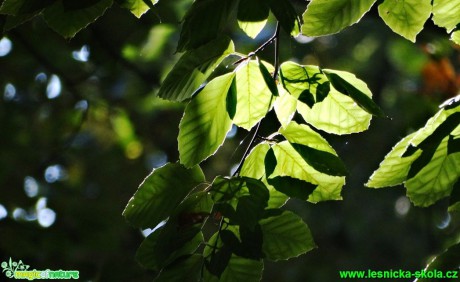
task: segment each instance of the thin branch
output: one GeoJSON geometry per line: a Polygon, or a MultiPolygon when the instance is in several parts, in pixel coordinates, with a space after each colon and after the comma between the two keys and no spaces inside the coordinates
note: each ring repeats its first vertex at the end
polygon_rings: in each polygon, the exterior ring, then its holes
{"type": "Polygon", "coordinates": [[[246,150],[237,168],[233,174],[232,177],[239,175],[241,169],[244,162],[244,161],[248,155],[254,144],[260,128],[261,121],[259,121],[256,126],[256,129],[246,150]]]}
{"type": "Polygon", "coordinates": [[[275,61],[273,79],[276,81],[278,77],[279,67],[280,67],[279,54],[279,44],[280,24],[278,21],[277,24],[275,34],[275,61]]]}

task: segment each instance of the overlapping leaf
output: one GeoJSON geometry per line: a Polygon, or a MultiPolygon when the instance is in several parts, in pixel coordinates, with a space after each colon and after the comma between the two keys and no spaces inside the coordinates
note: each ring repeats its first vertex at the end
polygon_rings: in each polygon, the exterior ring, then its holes
{"type": "Polygon", "coordinates": [[[380,16],[384,21],[394,32],[399,34],[409,40],[415,43],[416,36],[423,28],[424,24],[429,17],[432,9],[431,0],[385,0],[381,5],[380,3],[378,10],[380,16]]]}
{"type": "MultiPolygon", "coordinates": [[[[317,186],[307,200],[311,202],[316,202],[328,200],[340,200],[341,198],[340,194],[341,189],[345,182],[345,177],[341,176],[334,176],[319,172],[306,162],[299,152],[287,141],[284,141],[272,146],[273,153],[276,161],[273,171],[268,178],[269,184],[271,179],[274,179],[278,177],[288,177],[297,179],[306,182],[303,188],[306,189],[310,189],[311,184],[316,185],[317,186]]],[[[299,189],[300,187],[291,187],[299,189]]]]}
{"type": "Polygon", "coordinates": [[[268,184],[266,177],[265,170],[265,160],[267,153],[270,149],[270,145],[264,142],[254,147],[250,153],[245,160],[242,168],[240,174],[242,176],[250,177],[255,179],[259,179],[266,185],[269,192],[270,197],[267,206],[270,208],[277,208],[283,206],[289,198],[285,194],[278,191],[273,186],[268,184]]]}
{"type": "Polygon", "coordinates": [[[243,1],[239,1],[238,8],[237,17],[239,26],[249,37],[254,38],[258,35],[265,25],[267,21],[269,14],[269,7],[265,1],[261,0],[247,0],[243,1]]]}
{"type": "Polygon", "coordinates": [[[184,258],[178,262],[173,265],[162,270],[158,277],[153,281],[158,282],[172,282],[195,281],[200,281],[202,266],[204,262],[203,256],[196,254],[184,258]]]}
{"type": "Polygon", "coordinates": [[[274,107],[276,115],[279,121],[283,127],[286,127],[292,119],[296,111],[297,105],[297,99],[288,93],[287,92],[284,88],[280,87],[279,92],[279,97],[275,100],[274,107]]]}
{"type": "Polygon", "coordinates": [[[450,195],[454,184],[457,182],[460,176],[460,154],[457,141],[460,135],[460,105],[453,99],[432,118],[427,123],[423,128],[410,135],[397,144],[380,165],[379,169],[375,171],[366,185],[375,188],[400,184],[404,182],[409,197],[415,205],[424,206],[428,206],[440,199],[450,195]]]}
{"type": "Polygon", "coordinates": [[[139,18],[144,14],[150,9],[149,5],[146,4],[146,1],[150,1],[151,5],[155,5],[160,0],[126,0],[122,2],[121,6],[130,10],[132,14],[139,18]]]}
{"type": "Polygon", "coordinates": [[[161,221],[170,216],[179,203],[185,198],[188,193],[199,184],[204,181],[204,174],[198,166],[188,169],[179,164],[175,164],[169,163],[162,167],[154,170],[142,183],[123,211],[123,215],[129,223],[136,227],[145,228],[152,228],[158,225],[161,221]]]}
{"type": "Polygon", "coordinates": [[[236,71],[236,112],[233,121],[235,124],[248,130],[249,130],[259,121],[264,117],[270,109],[273,99],[272,93],[265,80],[263,75],[260,70],[258,61],[255,60],[251,60],[242,64],[236,71]]]}
{"type": "Polygon", "coordinates": [[[221,35],[222,31],[228,23],[235,7],[237,1],[231,0],[196,0],[192,5],[185,16],[177,49],[178,52],[181,52],[197,48],[212,41],[221,35]]]}
{"type": "Polygon", "coordinates": [[[370,10],[370,9],[376,0],[311,0],[303,16],[302,34],[309,36],[321,36],[336,33],[349,26],[358,22],[365,13],[370,10]]]}
{"type": "Polygon", "coordinates": [[[4,14],[18,16],[32,14],[42,10],[57,1],[57,0],[32,1],[22,0],[5,0],[1,5],[0,10],[0,14],[4,14]]]}
{"type": "Polygon", "coordinates": [[[181,163],[188,167],[194,166],[216,152],[224,141],[226,136],[232,125],[232,122],[227,111],[226,101],[228,92],[231,90],[235,75],[233,72],[228,74],[215,78],[205,86],[203,90],[194,97],[187,106],[183,117],[180,124],[180,128],[178,140],[179,148],[179,152],[181,163]]]}
{"type": "Polygon", "coordinates": [[[454,31],[451,36],[451,40],[457,44],[460,45],[460,30],[456,30],[458,31],[454,31]]]}
{"type": "Polygon", "coordinates": [[[78,32],[93,22],[99,17],[103,15],[108,8],[112,5],[113,0],[83,1],[73,1],[57,0],[52,6],[47,7],[43,14],[46,22],[53,29],[66,38],[71,38],[78,32]]]}
{"type": "Polygon", "coordinates": [[[160,98],[177,101],[182,101],[191,97],[194,92],[202,85],[213,71],[222,61],[225,57],[234,52],[234,46],[232,41],[226,37],[220,37],[202,46],[197,49],[186,52],[175,65],[163,82],[158,94],[160,98]]]}
{"type": "Polygon", "coordinates": [[[433,20],[436,25],[446,28],[447,32],[451,32],[460,22],[460,0],[433,0],[433,20]]]}
{"type": "Polygon", "coordinates": [[[289,211],[285,211],[280,215],[263,219],[260,222],[263,234],[263,250],[267,258],[271,260],[286,260],[303,254],[315,248],[316,246],[308,226],[304,223],[300,217],[289,211]]]}
{"type": "Polygon", "coordinates": [[[301,25],[299,17],[298,17],[294,8],[289,0],[268,0],[268,3],[272,12],[275,16],[279,22],[282,28],[289,34],[293,36],[297,36],[300,32],[301,25]]]}

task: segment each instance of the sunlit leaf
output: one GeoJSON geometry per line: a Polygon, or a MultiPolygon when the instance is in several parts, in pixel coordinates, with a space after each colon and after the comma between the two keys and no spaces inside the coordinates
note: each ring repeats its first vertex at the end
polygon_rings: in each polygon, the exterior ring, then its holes
{"type": "Polygon", "coordinates": [[[269,8],[265,0],[246,0],[244,1],[239,1],[238,8],[237,17],[239,26],[249,37],[254,38],[258,35],[265,25],[269,14],[269,8]]]}
{"type": "Polygon", "coordinates": [[[112,4],[112,0],[91,1],[89,6],[88,4],[86,8],[70,9],[66,7],[66,2],[74,2],[72,1],[58,0],[52,5],[46,8],[43,14],[46,22],[53,29],[66,38],[71,38],[79,31],[87,26],[105,13],[105,12],[112,4]]]}
{"type": "MultiPolygon", "coordinates": [[[[272,146],[272,147],[276,160],[276,165],[272,173],[268,178],[269,180],[279,176],[286,176],[304,181],[318,186],[309,197],[309,202],[316,202],[328,200],[340,200],[341,189],[345,182],[345,177],[333,176],[322,173],[316,170],[306,162],[288,141],[284,141],[272,146]]],[[[309,185],[307,183],[304,189],[308,189],[309,185]]]]}
{"type": "Polygon", "coordinates": [[[246,129],[249,130],[259,121],[264,117],[270,109],[274,97],[273,97],[269,87],[267,85],[259,68],[259,64],[255,59],[244,63],[236,70],[236,79],[235,77],[237,93],[236,111],[233,122],[237,125],[246,129]]]}
{"type": "Polygon", "coordinates": [[[303,103],[311,107],[316,103],[321,102],[326,98],[330,91],[329,82],[326,76],[321,71],[318,66],[305,66],[299,65],[293,62],[284,62],[280,68],[280,76],[283,86],[290,94],[303,103]]]}
{"type": "Polygon", "coordinates": [[[229,0],[196,0],[192,5],[185,16],[178,44],[177,51],[180,52],[197,48],[212,41],[221,35],[222,32],[229,22],[237,1],[229,0]]]}
{"type": "Polygon", "coordinates": [[[361,81],[354,76],[353,74],[341,71],[328,70],[324,70],[324,72],[328,78],[334,88],[341,93],[346,95],[350,97],[363,109],[369,113],[376,116],[381,117],[385,117],[385,115],[379,106],[372,101],[370,94],[366,93],[359,89],[359,86],[355,86],[361,81]]]}
{"type": "Polygon", "coordinates": [[[187,106],[179,127],[179,135],[178,139],[180,160],[187,167],[194,166],[215,153],[224,141],[226,136],[232,125],[232,122],[227,111],[226,98],[235,76],[234,72],[215,78],[205,86],[203,90],[194,97],[187,106]]]}
{"type": "Polygon", "coordinates": [[[358,22],[365,13],[370,10],[370,9],[376,0],[311,0],[303,16],[302,34],[309,36],[321,36],[336,33],[349,26],[358,22]]]}
{"type": "Polygon", "coordinates": [[[422,30],[425,23],[431,13],[431,0],[385,0],[378,8],[379,14],[386,24],[396,33],[413,42],[414,42],[418,33],[422,30]]]}
{"type": "MultiPolygon", "coordinates": [[[[139,18],[144,14],[150,9],[148,5],[144,2],[146,0],[125,0],[122,4],[121,6],[130,10],[132,14],[139,18]]],[[[152,5],[154,5],[159,2],[157,1],[159,0],[148,0],[146,1],[151,1],[152,5]]]]}
{"type": "Polygon", "coordinates": [[[266,186],[269,191],[270,196],[267,207],[271,208],[277,208],[283,206],[286,202],[288,198],[286,195],[276,190],[272,185],[268,184],[265,173],[265,161],[266,155],[270,147],[268,143],[263,142],[254,147],[250,153],[246,158],[240,173],[241,176],[252,177],[250,178],[260,179],[266,186]]]}
{"type": "Polygon", "coordinates": [[[447,32],[451,32],[460,22],[460,0],[433,0],[433,20],[436,25],[446,28],[447,32]]]}
{"type": "Polygon", "coordinates": [[[260,221],[264,238],[263,241],[263,250],[268,259],[273,260],[285,260],[296,257],[309,251],[316,247],[311,233],[307,225],[302,220],[300,217],[289,211],[284,211],[281,215],[267,218],[260,221]]]}
{"type": "Polygon", "coordinates": [[[134,226],[142,228],[152,228],[156,226],[163,220],[167,218],[173,212],[176,207],[186,196],[191,190],[204,181],[204,174],[198,166],[188,169],[179,164],[175,164],[169,163],[162,167],[154,170],[143,182],[128,203],[123,214],[127,221],[134,226]]]}
{"type": "Polygon", "coordinates": [[[380,164],[379,168],[373,173],[369,180],[366,184],[367,187],[374,188],[388,187],[397,185],[402,183],[406,180],[410,167],[414,160],[418,158],[421,152],[405,157],[401,157],[406,150],[415,134],[416,133],[412,133],[397,143],[390,152],[386,155],[384,159],[380,164]]]}
{"type": "Polygon", "coordinates": [[[273,13],[283,29],[289,34],[295,37],[300,33],[300,21],[299,17],[296,12],[289,0],[268,0],[268,3],[272,12],[273,13]]]}
{"type": "Polygon", "coordinates": [[[196,281],[194,282],[200,281],[200,275],[202,270],[202,266],[204,262],[203,256],[196,254],[192,255],[184,258],[175,263],[170,266],[163,269],[159,275],[154,281],[157,282],[178,282],[189,281],[189,282],[196,281]]]}
{"type": "Polygon", "coordinates": [[[451,35],[451,40],[457,44],[460,45],[460,30],[456,30],[458,31],[454,31],[451,35]]]}
{"type": "Polygon", "coordinates": [[[175,65],[163,82],[158,94],[160,98],[177,101],[182,101],[191,97],[194,92],[202,85],[213,71],[222,61],[225,57],[234,52],[234,46],[232,41],[226,37],[220,37],[197,49],[186,52],[175,65]]]}
{"type": "Polygon", "coordinates": [[[285,88],[280,87],[279,92],[279,97],[275,100],[274,107],[276,115],[279,121],[283,127],[286,127],[291,121],[296,111],[297,105],[297,99],[293,96],[286,92],[285,88]]]}

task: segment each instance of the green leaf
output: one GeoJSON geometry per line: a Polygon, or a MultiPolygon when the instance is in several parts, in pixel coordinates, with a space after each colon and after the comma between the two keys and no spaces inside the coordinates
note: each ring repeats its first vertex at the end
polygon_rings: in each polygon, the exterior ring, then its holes
{"type": "Polygon", "coordinates": [[[45,9],[44,13],[43,13],[45,20],[49,26],[64,37],[69,38],[73,37],[79,31],[87,26],[105,13],[105,12],[112,4],[113,0],[104,0],[92,1],[89,6],[81,9],[70,9],[66,7],[66,0],[58,0],[52,5],[45,9]]]}
{"type": "Polygon", "coordinates": [[[27,15],[36,13],[56,2],[58,0],[46,0],[38,1],[16,0],[5,0],[1,5],[0,10],[0,14],[15,15],[17,16],[22,15],[27,15]]]}
{"type": "Polygon", "coordinates": [[[329,83],[327,78],[317,66],[304,66],[291,62],[284,62],[280,68],[280,75],[283,86],[290,94],[300,101],[306,104],[311,108],[316,103],[321,102],[326,98],[329,93],[329,83]]]}
{"type": "Polygon", "coordinates": [[[422,30],[425,23],[431,13],[431,0],[385,0],[378,8],[379,14],[386,24],[395,32],[409,40],[414,42],[418,33],[422,30]]]}
{"type": "Polygon", "coordinates": [[[460,45],[460,30],[456,30],[458,31],[454,31],[451,35],[451,40],[457,44],[460,45]]]}
{"type": "Polygon", "coordinates": [[[267,21],[269,14],[269,8],[265,0],[246,0],[244,1],[239,1],[237,17],[239,26],[249,37],[254,38],[258,35],[265,25],[267,21]]]}
{"type": "MultiPolygon", "coordinates": [[[[143,1],[145,0],[125,0],[121,5],[121,6],[130,10],[132,14],[139,18],[144,14],[150,9],[148,5],[143,1]]],[[[151,1],[152,5],[154,5],[159,2],[157,1],[159,0],[148,0],[146,1],[151,1]]]]}
{"type": "MultiPolygon", "coordinates": [[[[451,274],[456,273],[458,276],[458,270],[460,266],[460,243],[456,243],[448,248],[448,249],[441,254],[435,257],[428,265],[425,269],[428,272],[433,272],[442,274],[443,273],[447,273],[449,270],[451,274]]],[[[429,279],[421,278],[414,281],[421,282],[427,282],[434,281],[434,279],[429,279]]],[[[439,279],[439,281],[451,281],[449,280],[445,280],[439,279]]],[[[456,278],[451,280],[454,281],[459,280],[456,278]]]]}
{"type": "Polygon", "coordinates": [[[302,34],[309,36],[322,36],[336,33],[349,26],[358,22],[367,11],[369,11],[376,0],[311,0],[303,16],[302,34]]]}
{"type": "Polygon", "coordinates": [[[394,186],[402,183],[406,180],[410,167],[414,160],[418,158],[421,152],[420,151],[417,153],[407,157],[401,157],[406,150],[416,133],[412,133],[404,138],[395,145],[389,153],[385,156],[384,160],[380,163],[379,167],[372,175],[369,180],[365,185],[371,188],[378,188],[394,186]]]}
{"type": "Polygon", "coordinates": [[[222,61],[225,57],[234,52],[234,46],[232,41],[227,37],[220,37],[197,49],[186,52],[175,65],[163,82],[158,94],[160,98],[176,101],[182,101],[191,97],[195,90],[197,90],[206,80],[213,71],[222,61]]]}
{"type": "Polygon", "coordinates": [[[374,103],[370,96],[358,88],[354,86],[359,81],[353,74],[345,72],[340,71],[328,70],[324,70],[324,72],[330,81],[332,85],[337,91],[350,97],[363,109],[369,113],[376,116],[381,117],[385,117],[384,113],[378,105],[374,103]]]}
{"type": "Polygon", "coordinates": [[[203,45],[207,44],[220,36],[230,20],[236,4],[239,1],[229,0],[196,0],[192,5],[185,16],[183,24],[177,49],[178,52],[182,52],[187,50],[191,50],[203,45]]]}
{"type": "Polygon", "coordinates": [[[341,176],[346,176],[348,173],[345,166],[334,150],[323,137],[313,130],[307,125],[300,125],[292,121],[285,129],[280,129],[280,133],[286,138],[307,163],[317,170],[328,175],[341,176]]]}
{"type": "Polygon", "coordinates": [[[274,105],[275,112],[278,119],[278,120],[282,126],[282,127],[286,127],[291,121],[296,111],[297,105],[297,99],[293,96],[288,93],[287,92],[284,88],[280,87],[279,92],[279,97],[276,98],[274,105]]]}
{"type": "Polygon", "coordinates": [[[449,155],[447,153],[447,142],[448,138],[446,137],[440,144],[429,163],[414,177],[408,180],[405,184],[407,190],[407,194],[411,201],[417,206],[428,206],[445,197],[449,196],[452,190],[453,185],[457,182],[460,175],[460,153],[457,153],[449,155]]]}
{"type": "Polygon", "coordinates": [[[300,20],[294,8],[289,0],[268,0],[268,3],[272,12],[273,13],[283,29],[292,36],[297,36],[300,32],[301,25],[300,20]]]}
{"type": "Polygon", "coordinates": [[[266,186],[269,191],[270,197],[268,203],[268,208],[277,208],[283,206],[286,202],[288,198],[286,195],[278,191],[271,185],[267,181],[265,173],[265,159],[270,146],[268,143],[263,142],[254,147],[250,153],[246,158],[243,165],[241,171],[239,175],[261,180],[266,186]]]}
{"type": "Polygon", "coordinates": [[[261,226],[264,238],[263,241],[263,250],[268,259],[277,261],[278,260],[286,260],[298,256],[316,248],[314,241],[308,226],[304,223],[300,217],[289,211],[284,211],[281,215],[267,218],[260,221],[261,226]]]}
{"type": "Polygon", "coordinates": [[[233,121],[235,124],[245,129],[249,130],[268,113],[271,107],[273,97],[269,87],[268,87],[260,70],[259,63],[255,60],[251,60],[241,64],[235,71],[236,75],[235,82],[236,80],[237,97],[236,112],[233,121]]]}
{"type": "Polygon", "coordinates": [[[303,200],[308,200],[310,196],[317,187],[317,185],[310,183],[294,178],[287,176],[278,176],[273,178],[268,179],[268,183],[274,187],[278,191],[291,198],[297,198],[303,200]]]}
{"type": "Polygon", "coordinates": [[[460,22],[460,0],[433,0],[433,22],[438,26],[446,28],[447,32],[451,32],[460,22]]]}
{"type": "Polygon", "coordinates": [[[193,255],[186,257],[171,265],[163,269],[159,275],[154,281],[157,282],[185,282],[183,281],[191,282],[195,282],[200,281],[201,270],[204,262],[203,255],[194,254],[193,255]]]}
{"type": "Polygon", "coordinates": [[[178,204],[185,198],[190,191],[205,180],[203,173],[198,166],[188,169],[179,164],[173,164],[169,163],[162,167],[154,170],[142,183],[134,195],[129,201],[123,213],[127,221],[134,226],[142,228],[152,228],[156,226],[173,212],[178,204]]]}
{"type": "Polygon", "coordinates": [[[263,261],[244,258],[234,255],[233,254],[227,266],[221,276],[219,280],[221,282],[233,282],[238,281],[257,282],[261,280],[263,268],[263,261]]]}
{"type": "MultiPolygon", "coordinates": [[[[268,180],[280,176],[286,176],[304,181],[318,186],[308,199],[311,202],[316,202],[328,200],[337,200],[341,199],[340,193],[341,189],[345,182],[345,178],[343,177],[333,176],[322,173],[316,170],[305,161],[302,157],[292,146],[288,141],[284,141],[272,146],[272,147],[276,160],[276,165],[272,173],[268,178],[268,180]]],[[[308,189],[309,185],[307,183],[305,189],[308,189]]]]}
{"type": "Polygon", "coordinates": [[[168,222],[165,226],[161,227],[148,236],[142,243],[136,253],[136,259],[142,266],[155,271],[159,271],[164,267],[169,265],[182,256],[192,254],[204,240],[203,235],[200,231],[200,228],[178,229],[176,225],[168,222]]]}
{"type": "Polygon", "coordinates": [[[440,199],[449,196],[452,191],[454,185],[460,176],[460,153],[455,149],[449,149],[449,141],[451,142],[460,136],[460,105],[453,104],[443,107],[435,116],[431,118],[423,128],[405,138],[399,143],[395,147],[387,156],[378,169],[372,176],[366,186],[375,187],[379,187],[395,185],[405,181],[405,186],[407,189],[407,194],[413,203],[418,206],[428,206],[440,199]]]}
{"type": "Polygon", "coordinates": [[[232,122],[227,111],[226,98],[235,77],[235,73],[230,73],[215,78],[205,86],[203,90],[194,97],[187,106],[183,117],[180,123],[178,140],[180,160],[186,167],[191,167],[201,162],[216,152],[218,148],[222,145],[228,132],[231,128],[232,122]]]}
{"type": "MultiPolygon", "coordinates": [[[[369,127],[371,118],[372,116],[360,107],[349,97],[340,93],[336,89],[331,89],[330,94],[320,103],[316,103],[311,109],[305,103],[297,103],[297,111],[299,112],[306,122],[318,129],[320,129],[330,133],[341,135],[361,132],[365,130],[369,127]]],[[[364,83],[361,85],[354,84],[362,89],[367,89],[367,93],[371,94],[364,83]]]]}

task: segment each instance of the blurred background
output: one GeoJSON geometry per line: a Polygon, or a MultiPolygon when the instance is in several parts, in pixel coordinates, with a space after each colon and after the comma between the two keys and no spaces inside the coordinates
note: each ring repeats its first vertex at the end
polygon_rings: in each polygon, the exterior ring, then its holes
{"type": "MultiPolygon", "coordinates": [[[[151,281],[155,275],[137,264],[133,256],[144,236],[142,232],[129,226],[121,216],[124,207],[144,178],[152,169],[178,160],[177,143],[178,125],[185,105],[162,100],[155,97],[162,79],[180,56],[175,50],[180,31],[180,21],[192,0],[161,1],[140,20],[115,5],[103,16],[70,40],[66,40],[46,26],[45,21],[36,18],[7,33],[0,41],[0,259],[21,260],[33,269],[79,270],[84,281],[151,281]]],[[[391,32],[379,17],[375,7],[361,22],[336,35],[318,38],[299,37],[293,40],[284,34],[281,40],[281,61],[289,60],[352,72],[368,84],[376,99],[391,119],[373,119],[369,131],[348,136],[325,135],[347,165],[350,173],[343,191],[343,201],[312,204],[292,199],[285,207],[299,213],[312,230],[318,248],[298,258],[276,263],[266,262],[263,281],[338,281],[338,270],[421,270],[432,257],[458,238],[459,225],[447,212],[448,200],[443,200],[431,207],[422,209],[411,206],[402,187],[374,190],[363,187],[366,181],[392,146],[404,136],[424,125],[427,119],[436,112],[439,103],[459,92],[460,51],[449,40],[444,30],[436,28],[429,19],[415,45],[391,32]]],[[[245,148],[240,142],[248,134],[245,130],[234,128],[219,152],[202,165],[209,182],[217,175],[227,175],[240,160],[245,148]]],[[[272,36],[275,26],[273,18],[255,40],[250,39],[235,25],[229,25],[228,32],[240,53],[250,53],[272,36]]],[[[273,64],[273,46],[268,46],[259,56],[273,64]]],[[[264,130],[268,135],[275,125],[273,115],[268,115],[264,130]]],[[[230,71],[233,58],[229,58],[215,74],[230,71]]],[[[300,15],[307,5],[304,1],[295,1],[300,15]]]]}

